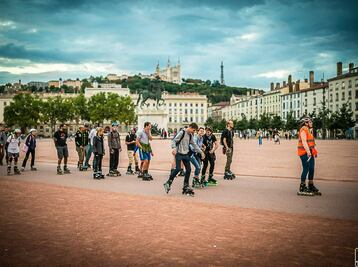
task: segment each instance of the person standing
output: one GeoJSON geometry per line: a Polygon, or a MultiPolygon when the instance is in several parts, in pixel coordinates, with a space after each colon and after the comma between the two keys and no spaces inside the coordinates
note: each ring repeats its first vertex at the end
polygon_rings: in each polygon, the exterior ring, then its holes
{"type": "Polygon", "coordinates": [[[121,174],[118,170],[119,158],[119,154],[121,151],[120,135],[118,131],[118,123],[113,121],[112,126],[110,131],[108,134],[108,143],[110,154],[110,165],[109,176],[121,176],[121,174]]]}
{"type": "Polygon", "coordinates": [[[259,130],[257,134],[258,135],[258,139],[259,147],[262,145],[263,135],[261,130],[259,130]]]}
{"type": "Polygon", "coordinates": [[[20,149],[19,149],[21,141],[21,130],[19,129],[15,129],[14,133],[9,136],[7,140],[8,163],[7,170],[7,174],[10,175],[11,173],[11,169],[12,161],[14,161],[14,174],[21,174],[21,173],[17,166],[18,162],[19,155],[20,149]]]}
{"type": "Polygon", "coordinates": [[[31,171],[37,171],[37,169],[34,165],[35,163],[35,155],[36,143],[37,130],[35,129],[31,129],[28,135],[25,140],[24,149],[25,147],[26,151],[25,157],[23,161],[21,171],[24,171],[27,163],[27,161],[31,153],[31,171]]]}
{"type": "Polygon", "coordinates": [[[55,146],[57,150],[58,162],[57,170],[57,174],[62,175],[63,173],[67,174],[71,173],[67,166],[68,156],[69,156],[67,144],[68,133],[67,132],[67,127],[65,124],[61,124],[58,131],[55,132],[53,137],[55,146]],[[61,167],[62,159],[64,159],[64,165],[63,170],[62,172],[61,167]]]}
{"type": "MultiPolygon", "coordinates": [[[[93,152],[93,142],[94,138],[97,134],[97,128],[95,127],[90,130],[88,138],[89,138],[89,143],[86,149],[86,158],[84,164],[84,168],[86,169],[91,168],[91,164],[90,166],[89,162],[93,152]]],[[[95,161],[95,157],[94,156],[92,165],[94,165],[95,161]]]]}
{"type": "Polygon", "coordinates": [[[234,129],[234,124],[232,120],[227,121],[227,125],[226,129],[222,132],[221,138],[223,147],[223,153],[227,158],[225,168],[224,179],[229,180],[235,179],[235,175],[232,173],[231,168],[232,159],[233,155],[234,135],[233,127],[234,129]]]}
{"type": "Polygon", "coordinates": [[[312,120],[308,117],[301,118],[301,122],[298,139],[297,153],[301,160],[302,166],[301,181],[298,193],[298,195],[312,196],[315,195],[321,195],[321,192],[314,185],[314,184],[315,158],[317,157],[318,153],[315,147],[315,140],[312,132],[313,126],[312,120]],[[306,185],[306,180],[308,174],[308,188],[306,185]]]}
{"type": "Polygon", "coordinates": [[[203,166],[201,179],[201,183],[203,186],[212,185],[216,185],[218,184],[217,180],[213,178],[216,157],[215,152],[218,147],[217,140],[211,128],[207,126],[206,131],[206,133],[203,138],[203,145],[205,148],[205,157],[203,161],[203,166]],[[208,180],[206,180],[206,172],[209,164],[210,162],[210,166],[208,180]]]}
{"type": "Polygon", "coordinates": [[[126,174],[132,174],[137,173],[139,172],[138,159],[136,152],[135,154],[134,152],[136,145],[136,138],[137,138],[135,129],[133,128],[128,134],[125,141],[127,146],[127,152],[129,163],[126,174]],[[135,164],[135,173],[132,169],[133,161],[135,164]]]}
{"type": "Polygon", "coordinates": [[[96,132],[96,136],[93,137],[93,147],[92,145],[94,155],[93,170],[93,178],[96,179],[104,179],[105,177],[102,172],[102,164],[103,156],[105,155],[104,142],[104,129],[100,127],[99,127],[97,131],[96,132]]]}
{"type": "Polygon", "coordinates": [[[3,160],[6,153],[5,150],[6,150],[5,148],[7,140],[7,138],[8,138],[3,125],[0,125],[0,166],[4,165],[3,164],[3,160]]]}
{"type": "Polygon", "coordinates": [[[75,138],[76,150],[78,154],[78,170],[81,171],[85,170],[84,166],[84,159],[86,151],[86,148],[89,142],[88,133],[88,132],[85,126],[83,125],[82,124],[77,132],[76,131],[75,138]]]}
{"type": "MultiPolygon", "coordinates": [[[[194,171],[194,175],[192,185],[193,189],[194,188],[202,187],[199,178],[201,168],[202,156],[202,151],[199,153],[197,153],[192,145],[190,145],[190,150],[189,154],[191,154],[190,159],[190,161],[193,165],[195,169],[194,171]]],[[[194,136],[194,141],[200,149],[202,148],[203,144],[203,137],[205,133],[205,131],[203,127],[199,127],[197,136],[194,136]]]]}
{"type": "Polygon", "coordinates": [[[150,122],[145,122],[144,125],[144,129],[138,133],[136,141],[136,144],[138,148],[140,157],[141,163],[143,163],[142,172],[142,178],[144,181],[148,181],[153,180],[152,176],[148,173],[149,168],[151,159],[152,155],[153,157],[153,152],[151,147],[150,142],[153,138],[151,134],[151,126],[152,126],[150,122]]]}
{"type": "Polygon", "coordinates": [[[185,169],[185,175],[182,193],[183,194],[191,196],[194,196],[194,191],[190,188],[189,183],[191,169],[189,152],[190,150],[190,145],[192,145],[194,152],[202,154],[202,157],[205,157],[204,153],[201,150],[198,145],[194,142],[193,137],[193,133],[198,129],[198,125],[195,123],[191,123],[188,128],[180,130],[178,134],[173,138],[171,148],[172,146],[172,153],[175,157],[176,165],[175,171],[171,171],[169,178],[163,185],[166,193],[170,191],[173,181],[176,176],[180,171],[181,166],[181,162],[183,162],[185,169]]]}

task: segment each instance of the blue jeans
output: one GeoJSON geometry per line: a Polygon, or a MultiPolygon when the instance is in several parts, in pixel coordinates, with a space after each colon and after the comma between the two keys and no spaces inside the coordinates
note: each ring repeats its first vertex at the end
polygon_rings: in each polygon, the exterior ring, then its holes
{"type": "Polygon", "coordinates": [[[85,161],[83,165],[84,167],[88,167],[89,163],[89,161],[91,157],[93,150],[93,148],[91,144],[88,144],[85,149],[85,161]]]}
{"type": "Polygon", "coordinates": [[[200,173],[201,165],[200,160],[196,158],[195,154],[194,154],[190,157],[190,161],[193,165],[195,169],[194,174],[195,177],[198,177],[200,173]]]}
{"type": "Polygon", "coordinates": [[[308,179],[312,181],[314,178],[315,159],[314,156],[311,156],[310,159],[308,158],[307,154],[300,156],[302,164],[302,168],[303,168],[301,176],[301,183],[305,183],[307,175],[308,173],[308,179]]]}

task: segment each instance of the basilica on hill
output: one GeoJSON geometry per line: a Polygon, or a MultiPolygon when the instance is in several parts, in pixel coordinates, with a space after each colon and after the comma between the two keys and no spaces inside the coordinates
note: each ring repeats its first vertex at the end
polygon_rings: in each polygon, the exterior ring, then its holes
{"type": "Polygon", "coordinates": [[[181,70],[180,61],[178,60],[177,64],[173,66],[172,67],[169,58],[167,64],[165,68],[161,69],[160,68],[159,62],[158,62],[154,75],[155,77],[159,77],[162,80],[168,82],[179,84],[181,84],[181,70]]]}

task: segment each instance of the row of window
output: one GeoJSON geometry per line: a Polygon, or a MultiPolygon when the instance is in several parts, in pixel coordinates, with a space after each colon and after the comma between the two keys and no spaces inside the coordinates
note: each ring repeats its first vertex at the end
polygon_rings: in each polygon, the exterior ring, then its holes
{"type": "MultiPolygon", "coordinates": [[[[187,104],[189,103],[184,103],[184,105],[186,107],[191,106],[189,107],[193,107],[193,103],[187,104]]],[[[173,102],[173,106],[171,102],[170,104],[169,102],[169,107],[173,107],[171,106],[177,107],[177,105],[177,103],[174,103],[173,102]]],[[[182,105],[183,103],[178,103],[179,104],[178,106],[181,107],[182,107],[182,105]]],[[[199,105],[197,102],[195,105],[195,107],[198,107],[199,105]]],[[[202,107],[204,107],[204,105],[202,102],[200,105],[202,107]]]]}
{"type": "Polygon", "coordinates": [[[194,122],[194,121],[198,123],[204,123],[204,118],[202,117],[183,117],[185,118],[181,117],[177,118],[178,117],[169,117],[169,123],[187,123],[194,122]]]}
{"type": "MultiPolygon", "coordinates": [[[[340,82],[342,83],[336,82],[335,87],[337,89],[339,89],[340,85],[342,89],[345,89],[346,86],[345,81],[340,82]]],[[[353,82],[352,80],[348,80],[348,88],[352,88],[353,82]]],[[[358,79],[355,79],[355,83],[354,86],[357,87],[358,87],[358,79]]],[[[332,90],[333,84],[330,85],[330,86],[332,90]]]]}
{"type": "MultiPolygon", "coordinates": [[[[194,114],[194,109],[179,109],[179,113],[182,115],[184,110],[184,114],[189,114],[190,111],[190,114],[194,114]]],[[[172,109],[170,108],[169,110],[169,114],[173,114],[171,113],[177,114],[178,110],[176,108],[172,109]]],[[[204,114],[204,109],[195,109],[195,114],[199,114],[199,110],[200,112],[200,114],[204,114]]]]}

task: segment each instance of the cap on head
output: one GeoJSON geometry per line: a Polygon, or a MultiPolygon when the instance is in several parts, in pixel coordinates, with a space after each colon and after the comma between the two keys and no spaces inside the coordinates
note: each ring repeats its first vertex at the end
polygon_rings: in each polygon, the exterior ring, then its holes
{"type": "Polygon", "coordinates": [[[34,132],[37,132],[37,130],[33,128],[32,129],[31,128],[29,132],[31,133],[34,132]]]}
{"type": "Polygon", "coordinates": [[[312,121],[310,117],[306,116],[304,117],[299,121],[302,123],[307,123],[311,121],[312,121]]]}
{"type": "Polygon", "coordinates": [[[112,122],[112,126],[118,126],[118,122],[117,121],[113,121],[115,122],[112,122]]]}

